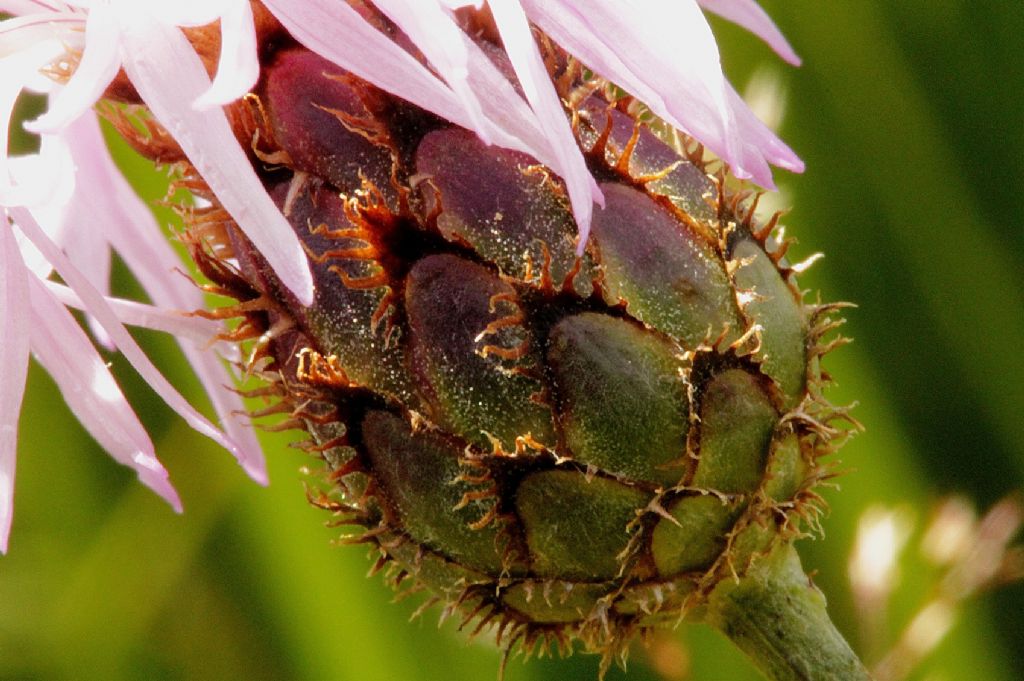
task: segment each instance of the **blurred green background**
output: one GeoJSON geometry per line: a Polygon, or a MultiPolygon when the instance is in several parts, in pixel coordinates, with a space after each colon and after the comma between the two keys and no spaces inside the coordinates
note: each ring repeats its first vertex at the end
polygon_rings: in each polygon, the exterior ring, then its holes
{"type": "MultiPolygon", "coordinates": [[[[830,394],[836,403],[860,401],[856,414],[868,428],[844,449],[841,489],[825,491],[832,510],[824,522],[827,538],[802,542],[800,549],[840,628],[859,646],[846,568],[858,518],[872,504],[899,505],[922,522],[940,497],[959,492],[984,508],[1024,483],[1024,250],[1024,62],[1021,51],[1024,15],[1018,2],[950,0],[763,0],[804,61],[802,69],[789,69],[743,31],[715,20],[728,73],[741,92],[756,69],[768,67],[781,84],[786,105],[781,134],[808,163],[801,177],[778,172],[789,233],[798,237],[797,259],[820,250],[828,256],[801,279],[802,287],[821,290],[823,300],[855,300],[845,332],[857,341],[826,360],[839,385],[830,394]]],[[[323,527],[327,515],[305,503],[301,470],[309,459],[286,446],[291,436],[264,437],[272,482],[268,489],[251,484],[225,454],[175,420],[117,356],[110,358],[182,495],[187,513],[178,517],[96,447],[69,413],[46,374],[33,366],[21,424],[14,526],[9,555],[0,559],[0,679],[291,679],[333,681],[494,679],[500,655],[487,641],[468,642],[450,624],[437,628],[436,612],[408,625],[415,602],[394,603],[379,578],[364,578],[369,565],[361,548],[331,546],[339,531],[323,527]]],[[[943,644],[911,678],[936,680],[1024,678],[1024,587],[1016,584],[971,602],[943,644]]],[[[683,626],[658,648],[694,681],[759,678],[729,643],[703,627],[683,626]]],[[[597,659],[580,657],[509,665],[509,681],[596,679],[597,659]]],[[[900,590],[888,616],[893,637],[917,606],[926,568],[912,549],[900,567],[900,590]]],[[[167,338],[141,333],[146,348],[165,356],[168,377],[196,397],[198,387],[167,338]]],[[[122,155],[146,198],[160,198],[160,184],[139,160],[122,155]]],[[[636,654],[627,674],[614,670],[608,679],[662,679],[644,654],[636,654]]],[[[139,295],[121,269],[118,293],[139,295]]]]}

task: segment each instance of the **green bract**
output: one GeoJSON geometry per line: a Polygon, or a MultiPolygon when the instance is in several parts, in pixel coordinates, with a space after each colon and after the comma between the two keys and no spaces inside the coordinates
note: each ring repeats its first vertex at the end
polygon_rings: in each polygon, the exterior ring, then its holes
{"type": "MultiPolygon", "coordinates": [[[[267,390],[311,437],[306,446],[326,463],[320,504],[365,530],[352,538],[371,544],[398,583],[420,585],[478,629],[492,623],[504,644],[569,646],[573,638],[612,660],[638,631],[707,614],[720,584],[738,584],[753,566],[814,524],[819,499],[812,489],[826,475],[818,459],[831,451],[837,412],[820,397],[822,334],[834,327],[826,315],[835,307],[806,305],[782,256],[786,245],[769,246],[776,218],[762,225],[725,175],[704,165],[699,147],[676,151],[635,118],[636,104],[565,90],[575,131],[605,198],[581,257],[577,257],[577,229],[560,179],[525,155],[484,144],[475,136],[385,95],[308,52],[294,48],[277,51],[260,85],[256,125],[261,173],[308,252],[316,286],[315,302],[304,308],[289,296],[257,252],[229,225],[218,251],[195,249],[203,269],[242,302],[232,311],[246,316],[236,336],[258,338],[252,360],[273,383],[267,390]]],[[[197,216],[197,242],[212,220],[197,216]]]]}

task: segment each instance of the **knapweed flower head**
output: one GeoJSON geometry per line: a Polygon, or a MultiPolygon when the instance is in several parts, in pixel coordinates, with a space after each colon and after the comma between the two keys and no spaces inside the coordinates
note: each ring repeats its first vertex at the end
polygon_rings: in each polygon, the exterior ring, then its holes
{"type": "Polygon", "coordinates": [[[634,635],[696,612],[728,633],[775,677],[814,666],[827,678],[858,678],[861,670],[801,573],[789,541],[814,526],[820,500],[814,492],[846,413],[822,399],[820,357],[839,342],[824,342],[835,306],[805,304],[774,218],[762,223],[734,177],[772,187],[771,165],[801,171],[801,162],[745,105],[724,77],[704,10],[721,14],[761,36],[787,61],[799,60],[753,0],[552,2],[420,0],[4,3],[15,16],[0,28],[3,121],[23,89],[46,92],[50,108],[25,126],[42,138],[38,155],[0,159],[0,199],[7,217],[2,234],[4,342],[0,456],[0,512],[10,521],[15,425],[30,351],[50,371],[93,436],[175,506],[178,502],[147,437],[68,306],[85,310],[96,343],[118,349],[188,423],[232,451],[255,479],[264,477],[260,453],[244,425],[226,366],[240,366],[268,381],[255,393],[310,437],[303,446],[324,463],[324,486],[314,501],[361,529],[352,539],[369,544],[400,585],[406,578],[481,630],[491,624],[506,647],[571,649],[573,639],[612,661],[634,635]],[[182,238],[210,288],[238,304],[188,317],[202,303],[179,275],[167,243],[107,156],[94,109],[101,98],[106,119],[142,154],[176,168],[178,183],[195,197],[182,238]],[[135,345],[124,323],[168,330],[181,339],[217,410],[221,429],[190,407],[135,345]],[[150,306],[110,298],[107,287],[111,248],[123,257],[152,297],[150,306]],[[773,625],[780,613],[827,632],[816,638],[773,625]],[[239,320],[228,333],[209,324],[218,318],[239,320]],[[780,645],[799,654],[773,658],[780,645]],[[220,341],[206,351],[190,343],[220,341]]]}
{"type": "MultiPolygon", "coordinates": [[[[255,176],[220,107],[244,96],[257,81],[260,68],[252,3],[245,0],[52,2],[45,0],[4,0],[0,10],[13,16],[0,23],[0,130],[8,140],[13,108],[21,92],[47,93],[48,112],[25,127],[41,136],[40,153],[15,159],[0,147],[0,201],[7,225],[3,231],[3,288],[4,378],[0,404],[0,546],[6,548],[12,513],[16,426],[29,350],[52,371],[86,427],[113,454],[141,465],[144,477],[177,504],[150,444],[85,335],[54,333],[57,323],[70,328],[69,306],[92,313],[94,338],[110,349],[111,333],[122,337],[137,369],[191,421],[237,454],[257,480],[263,477],[259,446],[234,415],[242,405],[223,384],[231,382],[210,354],[192,350],[213,337],[217,329],[179,313],[202,307],[200,295],[176,274],[178,266],[155,221],[114,166],[103,143],[93,109],[109,90],[132,88],[288,288],[304,303],[311,300],[312,283],[299,242],[255,176]],[[177,334],[214,403],[227,435],[217,433],[181,400],[122,331],[123,322],[177,334]],[[107,298],[111,248],[124,258],[154,304],[150,306],[107,298]],[[219,20],[219,40],[202,51],[180,29],[206,26],[219,20]],[[124,421],[114,434],[102,414],[85,414],[88,404],[111,404],[124,421]],[[47,356],[78,357],[63,372],[47,356]],[[63,343],[46,353],[43,328],[63,343]],[[205,63],[218,53],[211,83],[205,63]],[[48,281],[55,266],[66,284],[48,281]]],[[[598,73],[634,94],[667,122],[703,143],[731,165],[733,174],[771,187],[770,163],[800,171],[801,161],[751,114],[722,75],[714,39],[695,2],[596,2],[583,13],[570,2],[490,2],[522,93],[518,92],[457,23],[452,10],[477,3],[380,1],[375,6],[406,33],[404,45],[372,26],[361,3],[327,0],[255,4],[257,14],[270,13],[309,49],[382,89],[476,132],[482,140],[529,153],[565,178],[581,233],[588,231],[593,200],[602,200],[577,148],[526,21],[532,21],[598,73]],[[428,61],[410,55],[410,42],[428,61]]],[[[699,4],[757,33],[788,61],[798,63],[797,56],[753,0],[707,0],[699,4]]]]}

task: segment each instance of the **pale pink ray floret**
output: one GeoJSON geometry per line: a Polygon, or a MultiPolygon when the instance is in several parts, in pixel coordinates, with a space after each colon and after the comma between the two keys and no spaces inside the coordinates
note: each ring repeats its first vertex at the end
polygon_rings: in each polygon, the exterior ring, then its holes
{"type": "MultiPolygon", "coordinates": [[[[218,354],[209,348],[220,328],[216,324],[181,312],[202,307],[199,291],[178,272],[179,262],[144,203],[130,190],[108,155],[94,113],[79,118],[57,135],[44,137],[47,143],[64,145],[70,154],[52,156],[58,160],[74,157],[79,165],[73,190],[46,204],[4,207],[4,248],[0,277],[3,281],[3,379],[0,400],[3,437],[0,441],[0,549],[5,549],[12,513],[15,430],[24,382],[25,344],[58,384],[69,406],[93,437],[117,460],[137,470],[140,480],[180,510],[180,503],[148,437],[97,351],[66,308],[79,308],[89,313],[111,341],[164,400],[193,427],[233,453],[256,481],[266,481],[263,458],[251,428],[239,419],[243,405],[218,354]],[[224,428],[224,433],[189,405],[156,369],[125,329],[123,322],[173,333],[201,381],[224,428]],[[142,285],[153,305],[107,297],[70,255],[71,236],[83,233],[98,244],[92,251],[115,249],[142,285]],[[66,284],[47,280],[54,270],[66,284]]],[[[17,158],[11,163],[16,179],[24,165],[38,165],[39,158],[17,158]]],[[[53,166],[48,176],[60,178],[63,169],[53,166]]]]}
{"type": "MultiPolygon", "coordinates": [[[[232,349],[209,350],[219,328],[213,323],[182,313],[202,307],[202,295],[176,271],[179,262],[155,220],[111,160],[92,109],[119,72],[127,77],[156,121],[167,130],[225,208],[301,303],[313,299],[312,278],[297,238],[260,183],[222,108],[247,93],[260,78],[256,36],[250,0],[0,0],[0,11],[13,16],[0,22],[0,133],[7,140],[14,106],[23,91],[48,93],[49,109],[24,127],[40,136],[40,152],[15,159],[0,145],[0,503],[0,551],[6,551],[12,516],[17,425],[30,353],[52,374],[82,424],[114,458],[134,468],[143,482],[178,508],[181,504],[145,432],[93,343],[119,350],[156,391],[190,425],[231,451],[253,478],[265,481],[264,461],[250,426],[238,417],[243,407],[224,358],[232,349]],[[157,370],[128,333],[124,323],[173,333],[206,390],[220,423],[220,429],[190,406],[157,370]],[[109,297],[111,251],[117,252],[149,295],[149,304],[109,297]],[[181,28],[208,25],[218,20],[222,41],[213,79],[181,28]],[[85,311],[94,340],[78,325],[68,308],[85,311]],[[65,283],[49,280],[55,271],[65,283]]],[[[564,179],[584,249],[594,205],[604,201],[580,151],[531,31],[531,22],[597,74],[645,102],[657,116],[700,141],[740,176],[772,188],[771,165],[801,172],[801,160],[753,114],[724,77],[715,40],[701,9],[715,13],[758,35],[785,60],[798,65],[797,56],[756,0],[489,0],[489,6],[517,80],[518,90],[460,27],[453,12],[484,0],[372,0],[429,62],[425,64],[371,24],[346,0],[264,0],[263,4],[300,43],[358,77],[475,132],[484,141],[530,154],[564,179]]]]}

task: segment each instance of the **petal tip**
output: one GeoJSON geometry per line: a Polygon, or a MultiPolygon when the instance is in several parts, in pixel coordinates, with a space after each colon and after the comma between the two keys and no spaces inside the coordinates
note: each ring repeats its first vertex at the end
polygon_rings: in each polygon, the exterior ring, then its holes
{"type": "Polygon", "coordinates": [[[250,455],[243,458],[240,463],[246,474],[256,483],[262,486],[268,486],[269,482],[269,478],[265,461],[262,455],[250,455]]]}
{"type": "Polygon", "coordinates": [[[140,481],[152,490],[169,504],[175,513],[179,514],[183,513],[183,504],[177,491],[169,481],[166,472],[161,473],[157,472],[150,474],[145,474],[140,471],[139,477],[140,481]]]}

